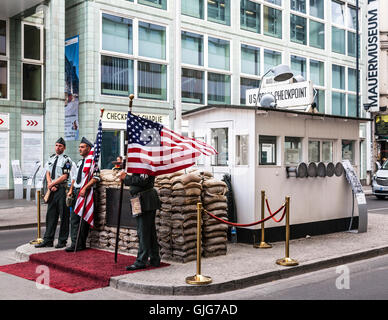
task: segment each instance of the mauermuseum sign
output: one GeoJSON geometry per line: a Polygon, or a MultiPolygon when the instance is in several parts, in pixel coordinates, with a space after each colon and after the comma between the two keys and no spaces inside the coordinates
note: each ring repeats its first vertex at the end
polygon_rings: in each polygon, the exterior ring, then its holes
{"type": "Polygon", "coordinates": [[[379,9],[378,11],[379,4],[378,0],[368,0],[368,7],[367,18],[368,24],[367,47],[368,56],[367,61],[367,87],[368,91],[367,96],[368,97],[367,102],[370,112],[379,112],[379,81],[378,83],[379,75],[379,18],[379,9]]]}

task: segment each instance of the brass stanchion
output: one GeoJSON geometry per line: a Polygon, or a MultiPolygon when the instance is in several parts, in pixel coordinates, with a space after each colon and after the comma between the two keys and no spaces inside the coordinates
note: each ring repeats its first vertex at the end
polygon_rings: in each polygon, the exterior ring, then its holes
{"type": "Polygon", "coordinates": [[[290,197],[286,196],[286,233],[285,252],[285,258],[279,259],[275,262],[279,265],[286,266],[295,266],[299,264],[298,261],[293,259],[289,258],[289,248],[290,228],[289,213],[290,209],[290,197]]]}
{"type": "Polygon", "coordinates": [[[33,244],[39,244],[43,242],[43,238],[42,240],[41,235],[40,216],[41,211],[40,200],[40,190],[37,190],[37,217],[38,231],[38,235],[37,239],[33,240],[28,243],[33,244]]]}
{"type": "Polygon", "coordinates": [[[199,285],[208,284],[212,282],[212,279],[209,277],[201,275],[201,219],[202,207],[202,203],[197,203],[197,272],[195,276],[191,276],[186,278],[186,283],[189,284],[195,284],[199,285]]]}
{"type": "MultiPolygon", "coordinates": [[[[265,249],[272,248],[272,245],[268,243],[265,242],[264,238],[265,232],[264,221],[261,224],[261,240],[260,244],[254,244],[254,247],[257,248],[265,249]]],[[[261,192],[261,219],[264,220],[264,214],[265,209],[264,205],[265,197],[265,192],[263,189],[261,192]]]]}

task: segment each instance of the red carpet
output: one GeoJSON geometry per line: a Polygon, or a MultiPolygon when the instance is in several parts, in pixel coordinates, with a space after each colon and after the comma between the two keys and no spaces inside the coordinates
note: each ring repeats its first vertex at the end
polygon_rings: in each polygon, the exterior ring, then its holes
{"type": "MultiPolygon", "coordinates": [[[[39,277],[41,280],[44,275],[41,266],[47,266],[49,271],[49,286],[69,293],[74,293],[109,286],[109,281],[111,277],[137,272],[146,271],[156,268],[150,267],[134,271],[126,271],[125,267],[134,263],[136,259],[136,257],[118,254],[117,263],[114,262],[114,253],[95,249],[88,249],[75,253],[71,253],[61,250],[35,254],[32,254],[29,261],[10,265],[0,266],[0,271],[34,281],[39,277]]],[[[161,263],[160,267],[170,266],[169,264],[161,263]]],[[[43,283],[42,279],[39,283],[43,283]]]]}

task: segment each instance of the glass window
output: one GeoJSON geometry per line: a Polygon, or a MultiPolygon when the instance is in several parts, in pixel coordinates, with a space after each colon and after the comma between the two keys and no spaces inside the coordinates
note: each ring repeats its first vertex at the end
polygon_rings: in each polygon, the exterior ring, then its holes
{"type": "Polygon", "coordinates": [[[208,104],[230,104],[231,98],[231,90],[230,75],[212,73],[208,72],[208,104]]]}
{"type": "Polygon", "coordinates": [[[302,13],[306,13],[306,0],[291,0],[291,10],[293,10],[298,11],[302,13]]]}
{"type": "Polygon", "coordinates": [[[270,7],[264,6],[264,34],[270,36],[278,38],[282,38],[282,11],[270,7]]]}
{"type": "Polygon", "coordinates": [[[207,6],[208,10],[207,12],[208,16],[208,20],[214,22],[230,25],[230,0],[212,0],[208,2],[207,6]]]}
{"type": "Polygon", "coordinates": [[[248,165],[248,159],[249,161],[248,154],[248,147],[249,143],[248,139],[249,135],[236,135],[236,165],[248,165]]]}
{"type": "Polygon", "coordinates": [[[325,37],[324,24],[313,20],[309,20],[309,28],[310,26],[309,33],[309,45],[317,48],[324,49],[325,45],[325,37]]]}
{"type": "Polygon", "coordinates": [[[357,88],[357,71],[356,69],[348,68],[348,90],[356,92],[357,88]]]}
{"type": "Polygon", "coordinates": [[[120,130],[114,130],[110,131],[104,130],[102,133],[101,157],[101,162],[100,169],[112,169],[113,167],[112,161],[116,161],[117,158],[120,154],[120,148],[122,144],[120,140],[120,130]]]}
{"type": "Polygon", "coordinates": [[[261,80],[256,79],[240,78],[240,103],[241,105],[245,105],[246,103],[246,90],[257,88],[259,87],[260,81],[261,80]]]}
{"type": "Polygon", "coordinates": [[[310,15],[311,15],[318,18],[324,19],[324,0],[310,0],[310,15]]]}
{"type": "Polygon", "coordinates": [[[344,54],[345,54],[345,30],[336,28],[337,27],[332,27],[332,51],[337,53],[344,54]]]}
{"type": "Polygon", "coordinates": [[[120,96],[127,96],[134,91],[134,64],[132,60],[106,56],[101,56],[101,94],[113,95],[120,96]]]}
{"type": "Polygon", "coordinates": [[[42,66],[38,65],[28,64],[23,64],[23,97],[22,95],[23,100],[34,101],[42,101],[42,66]]]}
{"type": "Polygon", "coordinates": [[[336,89],[340,89],[345,90],[345,67],[332,64],[332,87],[336,89]]]}
{"type": "Polygon", "coordinates": [[[281,6],[282,4],[282,0],[264,0],[267,2],[281,6]]]}
{"type": "Polygon", "coordinates": [[[345,14],[344,9],[345,11],[345,6],[343,3],[335,1],[332,0],[331,4],[332,14],[331,13],[333,23],[338,24],[344,26],[345,24],[345,14]]]}
{"type": "Polygon", "coordinates": [[[217,150],[218,154],[212,156],[212,165],[215,166],[227,166],[228,164],[228,128],[218,128],[214,129],[211,129],[211,136],[212,146],[217,150]]]}
{"type": "Polygon", "coordinates": [[[302,139],[297,137],[285,137],[285,164],[297,164],[301,162],[302,160],[302,139]]]}
{"type": "Polygon", "coordinates": [[[352,94],[348,94],[348,116],[351,117],[357,117],[357,96],[352,94]]]}
{"type": "Polygon", "coordinates": [[[24,53],[24,59],[41,60],[41,30],[39,27],[31,25],[25,24],[24,25],[23,29],[24,33],[24,42],[23,46],[24,50],[23,55],[24,53]]]}
{"type": "Polygon", "coordinates": [[[312,80],[314,85],[324,86],[325,84],[325,79],[324,75],[325,71],[324,68],[324,62],[320,61],[315,61],[317,60],[310,59],[310,80],[312,80]]]}
{"type": "Polygon", "coordinates": [[[347,9],[347,27],[348,27],[355,30],[356,29],[357,19],[357,13],[356,8],[355,8],[348,6],[347,9]]]}
{"type": "Polygon", "coordinates": [[[333,160],[333,143],[330,141],[322,141],[322,161],[325,162],[332,162],[333,160]]]}
{"type": "Polygon", "coordinates": [[[345,116],[346,114],[346,95],[343,93],[336,92],[332,92],[332,114],[334,115],[338,115],[345,116]]]}
{"type": "Polygon", "coordinates": [[[204,104],[204,72],[202,71],[188,69],[182,68],[182,94],[181,92],[182,98],[182,102],[200,104],[204,104]]]}
{"type": "Polygon", "coordinates": [[[291,70],[293,71],[294,75],[301,75],[305,78],[303,79],[307,79],[306,74],[306,58],[296,56],[292,55],[291,58],[291,70]]]}
{"type": "Polygon", "coordinates": [[[349,31],[347,32],[348,46],[348,55],[354,57],[356,57],[357,44],[356,33],[354,33],[349,31]]]}
{"type": "Polygon", "coordinates": [[[260,48],[242,44],[241,47],[241,72],[243,73],[255,75],[259,76],[260,74],[260,48]]]}
{"type": "Polygon", "coordinates": [[[4,55],[4,57],[7,53],[7,47],[6,30],[6,21],[2,20],[0,20],[0,55],[4,55]]]}
{"type": "Polygon", "coordinates": [[[229,41],[215,38],[208,37],[208,66],[212,68],[222,69],[225,70],[229,70],[230,66],[230,54],[229,41]]]}
{"type": "Polygon", "coordinates": [[[165,27],[144,22],[139,22],[139,55],[152,58],[162,59],[166,59],[166,31],[165,27]]]}
{"type": "Polygon", "coordinates": [[[277,154],[276,143],[277,137],[275,136],[268,136],[260,135],[259,138],[259,164],[262,165],[276,165],[276,152],[277,154]]]}
{"type": "Polygon", "coordinates": [[[203,66],[203,59],[204,55],[203,48],[203,37],[204,36],[184,31],[181,33],[182,45],[182,63],[184,63],[203,66]]]}
{"type": "Polygon", "coordinates": [[[120,17],[110,15],[103,13],[102,16],[102,49],[126,54],[133,54],[133,37],[132,33],[133,31],[132,20],[127,19],[120,17]]]}
{"type": "Polygon", "coordinates": [[[302,44],[307,44],[307,37],[306,22],[306,18],[291,14],[290,20],[291,36],[291,41],[302,44]]]}
{"type": "Polygon", "coordinates": [[[282,63],[282,57],[281,52],[279,52],[267,49],[264,49],[264,72],[266,72],[270,69],[282,63]]]}
{"type": "Polygon", "coordinates": [[[153,63],[143,62],[138,61],[138,73],[137,71],[138,78],[138,97],[140,98],[162,100],[167,100],[167,66],[153,63]]]}
{"type": "Polygon", "coordinates": [[[0,99],[6,99],[7,97],[7,79],[8,71],[7,73],[8,67],[8,63],[9,62],[0,60],[0,99]]]}
{"type": "Polygon", "coordinates": [[[308,161],[311,162],[320,162],[320,141],[309,141],[308,146],[308,161]]]}
{"type": "Polygon", "coordinates": [[[245,29],[246,30],[255,32],[260,33],[260,22],[261,8],[260,4],[247,0],[241,0],[240,3],[240,23],[241,29],[245,29]]]}
{"type": "Polygon", "coordinates": [[[342,140],[342,159],[345,160],[349,160],[352,164],[354,160],[354,142],[350,140],[342,140]]]}
{"type": "Polygon", "coordinates": [[[181,10],[182,14],[202,19],[204,18],[203,7],[203,0],[181,0],[181,10]]]}
{"type": "Polygon", "coordinates": [[[141,4],[147,5],[162,9],[166,10],[167,8],[167,0],[138,0],[138,3],[141,4]]]}
{"type": "MultiPolygon", "coordinates": [[[[205,157],[202,153],[200,156],[196,158],[196,165],[204,165],[205,163],[205,157]]],[[[203,137],[194,137],[196,140],[201,141],[206,143],[205,138],[203,137]]]]}
{"type": "Polygon", "coordinates": [[[314,89],[317,91],[315,97],[314,96],[314,101],[316,104],[317,111],[321,113],[325,113],[325,90],[318,89],[314,89]]]}

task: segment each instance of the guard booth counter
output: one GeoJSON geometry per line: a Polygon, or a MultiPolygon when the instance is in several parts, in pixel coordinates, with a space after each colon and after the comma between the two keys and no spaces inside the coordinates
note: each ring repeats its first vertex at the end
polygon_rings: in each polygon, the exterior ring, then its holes
{"type": "MultiPolygon", "coordinates": [[[[295,238],[348,230],[352,215],[354,216],[353,223],[357,223],[358,215],[357,204],[352,211],[354,197],[341,164],[343,160],[349,160],[355,171],[359,176],[360,164],[360,123],[371,121],[370,119],[346,117],[281,109],[245,106],[215,105],[203,107],[183,113],[183,119],[188,120],[190,136],[212,145],[218,151],[217,155],[210,157],[201,157],[196,164],[196,168],[212,172],[216,178],[222,178],[225,173],[230,174],[237,214],[237,222],[243,224],[252,223],[261,219],[261,190],[265,191],[272,213],[284,204],[285,196],[290,196],[290,213],[291,237],[295,238]],[[300,170],[297,177],[297,168],[303,168],[303,163],[308,170],[300,170]]],[[[279,241],[284,239],[284,223],[277,223],[271,219],[265,222],[265,233],[267,241],[279,241]]],[[[238,240],[252,244],[254,233],[260,234],[260,224],[249,228],[238,228],[238,240]]],[[[265,216],[270,215],[266,208],[265,216]]]]}

